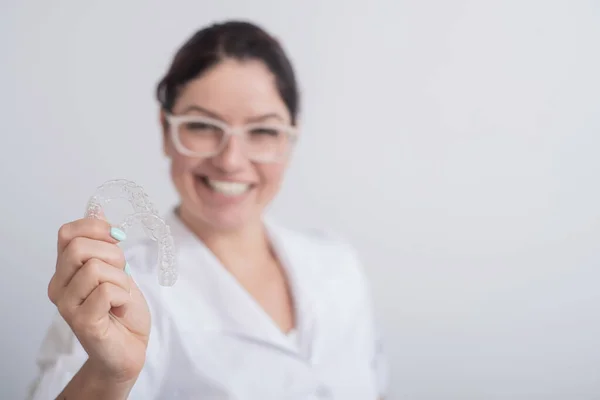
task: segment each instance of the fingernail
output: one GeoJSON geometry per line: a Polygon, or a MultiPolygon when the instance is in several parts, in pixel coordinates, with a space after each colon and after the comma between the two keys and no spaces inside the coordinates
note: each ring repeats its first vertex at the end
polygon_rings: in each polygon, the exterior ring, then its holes
{"type": "Polygon", "coordinates": [[[124,272],[129,276],[131,276],[131,270],[129,265],[127,261],[124,268],[124,272]]]}
{"type": "Polygon", "coordinates": [[[113,227],[110,231],[110,235],[116,240],[120,241],[124,241],[127,237],[127,235],[125,233],[125,232],[118,228],[113,227]]]}

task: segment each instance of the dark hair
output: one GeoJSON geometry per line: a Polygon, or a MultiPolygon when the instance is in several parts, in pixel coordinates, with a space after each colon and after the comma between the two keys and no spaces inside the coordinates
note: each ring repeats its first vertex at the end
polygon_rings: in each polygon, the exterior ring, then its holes
{"type": "Polygon", "coordinates": [[[279,42],[259,26],[246,21],[229,21],[221,23],[214,24],[198,31],[178,50],[167,73],[157,85],[156,96],[163,109],[171,112],[180,88],[226,58],[233,58],[241,61],[250,60],[261,60],[275,76],[277,89],[287,107],[292,119],[292,124],[296,124],[297,117],[299,110],[299,94],[295,74],[291,63],[279,42]]]}

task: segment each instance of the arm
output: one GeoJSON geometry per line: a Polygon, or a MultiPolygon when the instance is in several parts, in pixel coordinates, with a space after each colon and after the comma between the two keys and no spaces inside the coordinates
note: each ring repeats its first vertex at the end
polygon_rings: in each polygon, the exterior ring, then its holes
{"type": "Polygon", "coordinates": [[[385,352],[385,342],[381,324],[375,309],[374,298],[371,283],[366,273],[366,271],[356,252],[352,249],[354,256],[355,263],[362,285],[361,284],[362,299],[364,306],[364,322],[369,328],[371,338],[369,346],[370,352],[371,368],[374,379],[375,379],[378,391],[378,399],[383,400],[389,396],[390,370],[388,358],[385,352]]]}
{"type": "Polygon", "coordinates": [[[366,272],[366,269],[356,249],[346,241],[342,240],[342,252],[347,258],[341,264],[349,267],[347,271],[351,271],[356,288],[352,293],[358,297],[358,302],[359,306],[356,310],[357,320],[365,336],[363,344],[366,346],[367,354],[369,364],[370,374],[376,388],[376,400],[383,400],[389,397],[389,376],[390,372],[388,358],[385,352],[384,340],[381,327],[375,307],[373,293],[370,280],[366,272]]]}
{"type": "MultiPolygon", "coordinates": [[[[142,272],[133,280],[130,274],[123,270],[127,261],[131,263],[146,252],[146,246],[137,246],[126,252],[120,248],[106,221],[84,218],[64,225],[59,229],[58,237],[56,269],[48,286],[48,297],[59,311],[46,335],[37,358],[39,369],[38,376],[31,388],[28,399],[32,400],[65,399],[112,399],[127,398],[149,400],[155,399],[161,384],[160,378],[163,355],[167,345],[162,347],[160,329],[152,329],[151,308],[142,292],[145,288],[152,297],[152,287],[146,286],[148,280],[142,272]],[[152,358],[147,357],[151,330],[154,330],[152,358]]],[[[154,312],[155,320],[161,321],[160,313],[154,312]]],[[[150,263],[141,261],[142,267],[150,263]]]]}
{"type": "Polygon", "coordinates": [[[106,399],[115,400],[123,398],[150,400],[156,399],[160,391],[160,386],[163,369],[159,367],[164,364],[164,358],[170,349],[163,339],[167,333],[166,322],[160,323],[161,319],[159,313],[155,312],[153,336],[151,335],[145,366],[135,382],[121,382],[107,387],[106,383],[107,379],[103,379],[101,374],[95,373],[94,368],[88,364],[88,356],[69,326],[58,313],[53,320],[46,334],[36,358],[38,369],[37,375],[29,388],[29,392],[25,399],[30,400],[44,400],[55,399],[59,400],[98,399],[106,399]],[[83,388],[91,390],[84,393],[83,388]]]}
{"type": "MultiPolygon", "coordinates": [[[[160,379],[151,379],[159,376],[159,372],[154,366],[161,363],[156,359],[157,355],[150,355],[146,361],[146,367],[134,381],[108,383],[109,379],[104,378],[89,361],[87,354],[66,322],[57,314],[47,332],[37,356],[38,374],[30,386],[27,400],[77,400],[81,399],[90,400],[108,400],[135,399],[154,400],[160,388],[160,379]]],[[[151,340],[151,347],[162,350],[168,347],[158,343],[159,334],[157,331],[151,340]]]]}
{"type": "Polygon", "coordinates": [[[122,382],[116,382],[103,378],[101,374],[87,361],[68,384],[62,392],[58,396],[55,400],[76,400],[80,399],[91,400],[126,400],[135,382],[135,379],[130,381],[122,382]]]}
{"type": "Polygon", "coordinates": [[[387,357],[384,351],[384,342],[379,325],[375,322],[375,318],[371,317],[372,330],[374,334],[374,341],[372,359],[372,367],[377,383],[379,391],[379,400],[384,400],[388,393],[389,385],[389,366],[387,357]]]}
{"type": "Polygon", "coordinates": [[[29,391],[28,400],[46,400],[50,399],[65,400],[76,400],[80,399],[99,400],[109,399],[113,400],[126,399],[135,381],[109,384],[109,380],[103,378],[101,374],[94,369],[93,365],[89,362],[88,357],[69,327],[60,315],[56,315],[47,332],[37,357],[38,374],[29,391]]]}
{"type": "Polygon", "coordinates": [[[378,400],[384,400],[388,393],[387,393],[389,386],[389,368],[387,358],[383,351],[383,340],[379,332],[377,327],[374,327],[377,334],[375,341],[375,353],[373,357],[373,366],[374,372],[377,378],[379,389],[380,396],[378,400]]]}
{"type": "Polygon", "coordinates": [[[87,359],[87,355],[76,340],[76,338],[69,327],[58,313],[54,318],[45,336],[42,344],[36,358],[36,363],[38,367],[38,372],[34,382],[30,385],[27,400],[42,400],[55,399],[62,390],[85,363],[87,359]]]}

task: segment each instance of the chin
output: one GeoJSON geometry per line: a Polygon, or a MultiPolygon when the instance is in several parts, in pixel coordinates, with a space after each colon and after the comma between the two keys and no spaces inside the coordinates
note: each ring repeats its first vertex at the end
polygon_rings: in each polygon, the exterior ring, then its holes
{"type": "Polygon", "coordinates": [[[255,219],[250,218],[242,213],[238,213],[230,211],[226,212],[213,212],[202,216],[202,220],[214,230],[217,231],[232,231],[240,229],[255,221],[255,219]]]}
{"type": "Polygon", "coordinates": [[[188,220],[188,222],[212,231],[232,231],[240,229],[248,225],[260,220],[260,213],[254,210],[250,210],[241,205],[234,207],[220,207],[214,208],[201,203],[194,201],[193,204],[182,205],[182,212],[188,220]]]}

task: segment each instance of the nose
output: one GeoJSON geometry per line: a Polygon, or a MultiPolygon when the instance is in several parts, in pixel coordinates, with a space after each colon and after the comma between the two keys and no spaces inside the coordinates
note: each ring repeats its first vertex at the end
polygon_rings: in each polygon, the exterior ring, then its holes
{"type": "Polygon", "coordinates": [[[249,162],[243,151],[241,138],[232,134],[228,139],[226,144],[221,152],[212,157],[212,163],[218,168],[225,172],[230,173],[242,169],[249,162]]]}

